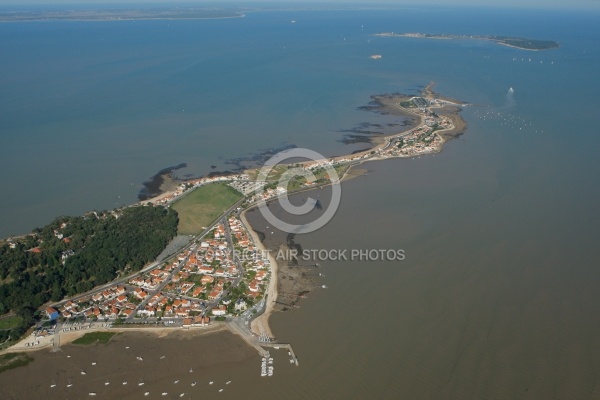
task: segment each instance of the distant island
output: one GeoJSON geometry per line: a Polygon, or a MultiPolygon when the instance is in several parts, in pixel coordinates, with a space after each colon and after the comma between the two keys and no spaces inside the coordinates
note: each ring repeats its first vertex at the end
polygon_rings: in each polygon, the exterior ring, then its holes
{"type": "Polygon", "coordinates": [[[538,40],[516,37],[503,36],[481,35],[459,35],[437,34],[411,33],[404,33],[384,32],[382,33],[377,33],[376,36],[391,37],[406,37],[432,39],[466,39],[485,40],[492,41],[498,44],[525,50],[535,51],[556,49],[560,47],[557,42],[549,40],[538,40]]]}
{"type": "Polygon", "coordinates": [[[48,10],[36,10],[20,11],[0,12],[0,22],[46,21],[107,21],[130,20],[148,20],[201,19],[230,18],[245,17],[243,13],[237,11],[217,8],[193,8],[162,9],[123,9],[93,10],[89,9],[52,11],[48,10]]]}

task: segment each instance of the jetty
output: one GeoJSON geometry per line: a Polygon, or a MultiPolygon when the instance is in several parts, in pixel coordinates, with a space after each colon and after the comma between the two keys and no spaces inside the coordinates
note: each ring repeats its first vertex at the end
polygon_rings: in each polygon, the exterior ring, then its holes
{"type": "Polygon", "coordinates": [[[275,348],[276,349],[280,348],[284,348],[288,350],[291,359],[296,366],[299,366],[299,364],[297,356],[296,356],[291,344],[277,343],[264,343],[266,344],[262,344],[262,346],[275,348]]]}

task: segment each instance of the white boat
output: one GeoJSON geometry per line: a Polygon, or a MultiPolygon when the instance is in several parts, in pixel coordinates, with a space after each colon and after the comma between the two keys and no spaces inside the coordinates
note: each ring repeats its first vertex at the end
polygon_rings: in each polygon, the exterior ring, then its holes
{"type": "Polygon", "coordinates": [[[105,386],[108,386],[110,383],[111,382],[105,382],[105,386]]]}
{"type": "Polygon", "coordinates": [[[86,372],[85,371],[81,371],[81,375],[86,375],[86,372]]]}
{"type": "Polygon", "coordinates": [[[191,383],[191,386],[194,386],[198,383],[195,381],[191,383]]]}
{"type": "Polygon", "coordinates": [[[192,373],[193,371],[192,367],[191,369],[190,367],[189,372],[192,373]]]}
{"type": "Polygon", "coordinates": [[[176,380],[175,379],[174,384],[177,384],[179,381],[180,380],[176,380]]]}
{"type": "Polygon", "coordinates": [[[215,382],[212,381],[210,381],[209,384],[211,385],[215,382]]]}
{"type": "Polygon", "coordinates": [[[96,393],[95,392],[91,392],[90,391],[89,396],[96,396],[96,393]]]}
{"type": "Polygon", "coordinates": [[[149,394],[149,392],[145,392],[144,395],[144,396],[148,396],[149,394]]]}
{"type": "Polygon", "coordinates": [[[223,390],[224,389],[220,389],[219,392],[222,392],[223,390]]]}
{"type": "Polygon", "coordinates": [[[127,385],[127,381],[125,381],[121,384],[123,385],[127,385]]]}
{"type": "Polygon", "coordinates": [[[226,384],[227,385],[231,383],[231,381],[227,381],[226,384]]]}
{"type": "Polygon", "coordinates": [[[162,395],[163,396],[165,396],[169,394],[167,392],[163,392],[162,395]]]}
{"type": "Polygon", "coordinates": [[[143,386],[144,385],[144,381],[142,379],[138,384],[138,386],[143,386]]]}
{"type": "Polygon", "coordinates": [[[185,394],[186,393],[181,393],[179,397],[182,398],[185,394]]]}
{"type": "Polygon", "coordinates": [[[136,360],[143,361],[143,358],[139,356],[135,357],[138,359],[136,360]]]}
{"type": "Polygon", "coordinates": [[[72,384],[69,379],[68,382],[67,387],[71,387],[72,385],[72,384]]]}
{"type": "Polygon", "coordinates": [[[165,357],[164,355],[160,357],[160,359],[164,359],[166,356],[165,357]]]}
{"type": "Polygon", "coordinates": [[[92,362],[91,365],[94,366],[98,363],[95,362],[92,362]]]}
{"type": "Polygon", "coordinates": [[[56,387],[56,385],[54,382],[49,386],[52,388],[56,387]]]}

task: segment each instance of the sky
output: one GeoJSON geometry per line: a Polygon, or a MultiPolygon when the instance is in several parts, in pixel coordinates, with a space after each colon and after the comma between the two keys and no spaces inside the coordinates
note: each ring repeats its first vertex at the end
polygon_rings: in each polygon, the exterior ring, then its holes
{"type": "MultiPolygon", "coordinates": [[[[548,8],[580,8],[600,10],[600,0],[403,0],[377,0],[373,1],[365,0],[331,0],[327,1],[317,0],[304,0],[300,2],[297,0],[260,0],[259,3],[265,3],[287,5],[295,3],[305,4],[321,4],[330,3],[341,4],[345,3],[358,4],[373,4],[377,3],[386,4],[391,4],[399,6],[408,5],[431,5],[436,4],[448,6],[479,6],[519,7],[547,9],[548,8]]],[[[125,3],[138,4],[148,3],[157,4],[179,4],[183,3],[196,5],[200,7],[210,5],[247,4],[256,3],[256,0],[237,0],[233,1],[221,0],[205,0],[201,1],[195,0],[179,0],[175,1],[155,0],[0,0],[0,5],[13,5],[36,4],[54,5],[63,4],[121,4],[125,3]]]]}

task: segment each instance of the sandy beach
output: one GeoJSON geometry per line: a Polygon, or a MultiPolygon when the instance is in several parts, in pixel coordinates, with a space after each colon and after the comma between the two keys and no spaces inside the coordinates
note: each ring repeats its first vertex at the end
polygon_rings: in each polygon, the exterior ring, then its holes
{"type": "Polygon", "coordinates": [[[266,295],[266,307],[264,313],[253,320],[251,324],[251,330],[258,335],[263,334],[267,335],[270,337],[275,337],[268,323],[269,317],[274,311],[278,294],[277,289],[278,269],[279,267],[275,259],[269,251],[268,253],[258,236],[249,223],[245,215],[248,210],[244,210],[240,215],[241,220],[257,248],[264,254],[268,254],[271,270],[271,276],[269,281],[269,285],[265,293],[266,295]]]}
{"type": "MultiPolygon", "coordinates": [[[[39,344],[32,346],[31,344],[36,341],[31,335],[26,337],[14,345],[0,352],[0,354],[20,352],[35,352],[45,350],[57,350],[66,345],[83,336],[87,333],[96,332],[128,333],[137,332],[141,332],[151,334],[158,338],[163,338],[175,332],[180,335],[198,336],[204,334],[227,330],[226,324],[215,322],[203,327],[178,328],[156,327],[118,327],[114,328],[94,327],[77,331],[61,332],[38,339],[39,344]],[[55,347],[55,340],[57,343],[55,347]]],[[[99,326],[104,324],[98,324],[99,326]]]]}

